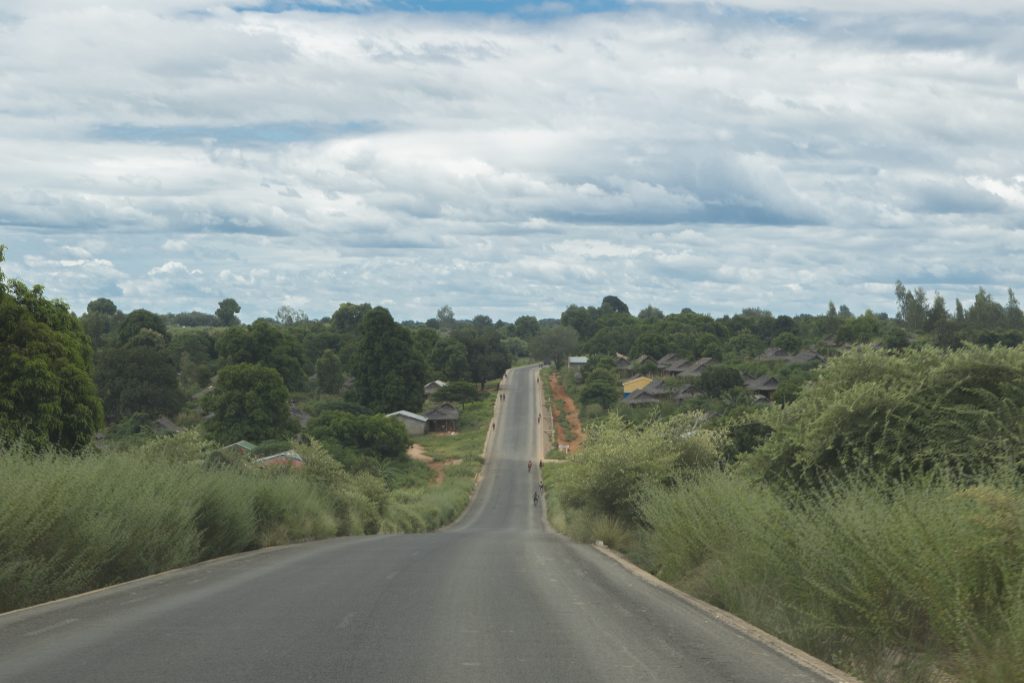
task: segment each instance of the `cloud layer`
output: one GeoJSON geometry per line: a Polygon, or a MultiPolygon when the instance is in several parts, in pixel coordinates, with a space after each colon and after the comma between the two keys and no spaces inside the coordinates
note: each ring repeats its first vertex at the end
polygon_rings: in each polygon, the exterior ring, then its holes
{"type": "Polygon", "coordinates": [[[980,285],[994,291],[1024,286],[1023,231],[1024,15],[1002,0],[975,3],[968,14],[940,3],[863,4],[856,12],[834,13],[821,1],[741,0],[733,4],[638,3],[576,15],[562,6],[506,13],[402,12],[357,2],[358,12],[217,6],[188,0],[82,3],[49,0],[13,4],[0,15],[0,211],[0,242],[8,245],[7,273],[46,287],[80,311],[93,297],[108,296],[125,309],[212,310],[225,295],[239,300],[247,320],[299,301],[312,316],[328,315],[342,301],[383,303],[400,318],[426,319],[447,302],[460,317],[555,316],[570,303],[595,304],[612,292],[638,310],[650,303],[672,312],[687,307],[719,314],[757,305],[779,313],[821,312],[830,299],[856,309],[893,310],[895,279],[969,299],[980,285]]]}

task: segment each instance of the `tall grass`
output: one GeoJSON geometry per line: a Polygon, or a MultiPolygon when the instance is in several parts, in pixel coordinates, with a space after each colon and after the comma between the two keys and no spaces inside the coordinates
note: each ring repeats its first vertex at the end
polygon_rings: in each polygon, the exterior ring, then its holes
{"type": "Polygon", "coordinates": [[[167,448],[159,457],[148,457],[146,452],[96,454],[73,458],[59,454],[33,455],[16,447],[0,452],[0,612],[176,567],[207,558],[276,543],[331,536],[339,529],[328,498],[309,480],[262,471],[208,470],[192,457],[178,457],[190,449],[180,447],[187,438],[163,440],[167,448]]]}
{"type": "Polygon", "coordinates": [[[422,532],[434,530],[454,521],[467,505],[470,499],[482,461],[477,458],[467,458],[457,464],[446,466],[444,481],[434,486],[399,489],[390,494],[385,504],[381,532],[385,533],[422,532]]]}
{"type": "MultiPolygon", "coordinates": [[[[281,543],[339,535],[428,531],[452,522],[468,504],[482,462],[480,455],[490,422],[491,401],[482,401],[465,412],[462,439],[448,441],[464,461],[446,466],[444,483],[434,486],[411,470],[425,466],[413,462],[402,477],[386,479],[367,472],[352,474],[319,444],[294,445],[306,463],[300,471],[287,468],[261,469],[244,462],[211,456],[211,447],[195,431],[72,457],[60,453],[38,454],[17,445],[0,451],[0,612],[111,584],[222,555],[281,543]]],[[[440,450],[443,458],[453,452],[440,450]]]]}
{"type": "Polygon", "coordinates": [[[782,493],[726,472],[710,471],[673,489],[651,488],[644,503],[646,559],[656,571],[689,591],[861,676],[877,680],[930,680],[942,670],[964,680],[989,681],[1020,680],[1024,646],[1024,492],[1011,474],[996,475],[967,489],[938,474],[895,485],[875,479],[857,479],[813,494],[782,493]]]}

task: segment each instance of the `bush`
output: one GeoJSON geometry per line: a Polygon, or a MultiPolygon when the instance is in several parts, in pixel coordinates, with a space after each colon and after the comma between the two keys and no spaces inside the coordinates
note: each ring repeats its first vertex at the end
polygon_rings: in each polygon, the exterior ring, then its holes
{"type": "Polygon", "coordinates": [[[627,521],[638,520],[638,495],[652,484],[669,485],[693,470],[712,466],[720,459],[723,440],[719,434],[702,427],[704,418],[693,413],[674,416],[668,420],[650,423],[638,428],[629,428],[617,414],[595,424],[589,433],[586,447],[570,456],[571,467],[561,487],[566,504],[575,507],[592,507],[594,511],[615,516],[627,521]]]}
{"type": "Polygon", "coordinates": [[[756,477],[791,478],[810,485],[851,472],[868,470],[896,478],[937,468],[949,468],[966,477],[976,477],[997,467],[1005,459],[1016,460],[1024,449],[1024,349],[968,347],[953,352],[931,348],[913,349],[897,354],[865,348],[857,349],[829,362],[785,410],[765,411],[766,420],[775,433],[745,461],[756,477]]]}

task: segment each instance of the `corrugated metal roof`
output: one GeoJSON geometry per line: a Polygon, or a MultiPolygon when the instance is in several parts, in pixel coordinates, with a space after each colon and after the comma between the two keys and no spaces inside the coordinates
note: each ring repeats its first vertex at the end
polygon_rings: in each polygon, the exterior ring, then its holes
{"type": "Polygon", "coordinates": [[[429,420],[426,416],[404,410],[399,410],[386,415],[386,417],[394,417],[399,416],[421,422],[426,422],[429,420]]]}

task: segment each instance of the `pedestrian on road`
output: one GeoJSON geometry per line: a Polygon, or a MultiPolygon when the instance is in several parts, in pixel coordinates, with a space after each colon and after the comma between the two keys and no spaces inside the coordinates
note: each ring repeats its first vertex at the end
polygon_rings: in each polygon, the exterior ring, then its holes
{"type": "Polygon", "coordinates": [[[536,490],[533,495],[533,504],[536,506],[538,504],[539,498],[539,494],[536,490]]]}
{"type": "Polygon", "coordinates": [[[531,472],[532,470],[532,460],[529,460],[528,463],[528,472],[531,472]]]}

